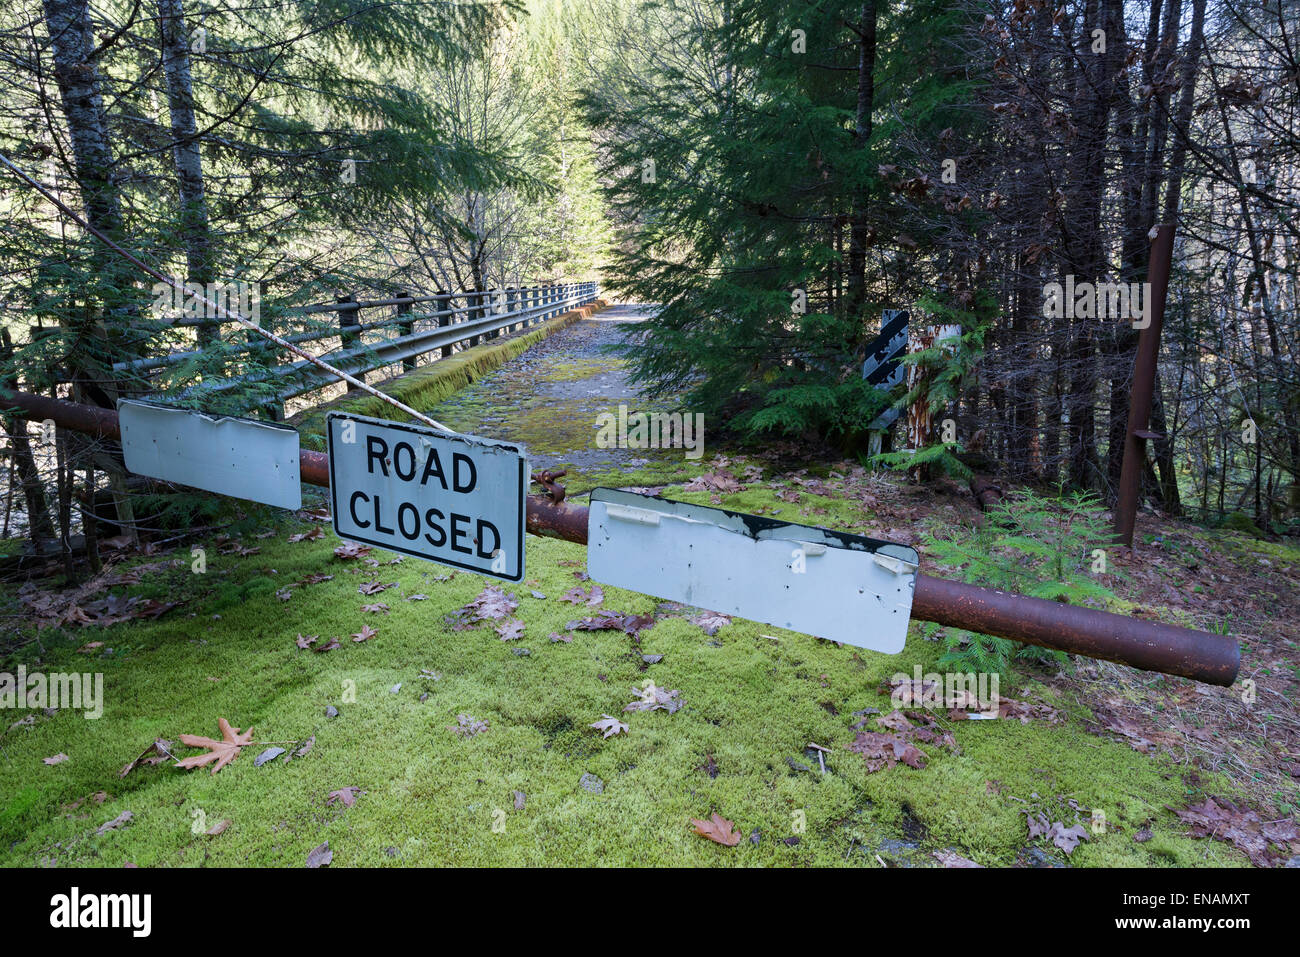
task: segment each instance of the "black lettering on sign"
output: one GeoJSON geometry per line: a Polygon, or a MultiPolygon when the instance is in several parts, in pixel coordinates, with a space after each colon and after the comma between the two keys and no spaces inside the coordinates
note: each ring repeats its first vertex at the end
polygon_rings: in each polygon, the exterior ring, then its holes
{"type": "MultiPolygon", "coordinates": [[[[409,502],[402,502],[398,509],[397,518],[398,528],[403,537],[412,541],[418,538],[420,531],[420,523],[418,507],[409,502]],[[409,514],[411,527],[408,532],[405,517],[409,514]]],[[[395,468],[396,466],[396,454],[395,456],[395,468]]]]}
{"type": "Polygon", "coordinates": [[[429,508],[425,514],[425,522],[437,536],[436,540],[427,533],[423,536],[434,548],[440,548],[446,544],[446,531],[441,527],[440,523],[445,517],[443,513],[436,508],[429,508]]]}
{"type": "Polygon", "coordinates": [[[388,477],[386,458],[388,453],[387,444],[381,436],[369,435],[367,439],[367,469],[370,474],[374,474],[376,460],[384,477],[388,477]]]}
{"type": "Polygon", "coordinates": [[[470,547],[456,544],[468,535],[468,529],[459,527],[462,522],[467,525],[471,520],[469,516],[452,512],[451,517],[451,546],[452,550],[471,555],[473,551],[470,547]]]}
{"type": "Polygon", "coordinates": [[[364,491],[353,491],[349,505],[353,522],[360,528],[369,528],[369,522],[361,519],[358,514],[356,506],[358,498],[362,499],[363,501],[368,500],[368,496],[364,491]]]}
{"type": "Polygon", "coordinates": [[[486,559],[492,558],[501,544],[499,532],[493,524],[483,519],[477,519],[477,528],[478,557],[486,559]],[[490,531],[492,536],[492,546],[487,548],[485,531],[490,531]]]}
{"type": "Polygon", "coordinates": [[[376,531],[385,534],[392,534],[394,530],[392,527],[384,527],[381,522],[381,502],[380,498],[377,494],[374,498],[374,522],[376,531]]]}
{"type": "Polygon", "coordinates": [[[474,463],[468,456],[458,452],[453,454],[454,492],[463,493],[472,492],[476,484],[476,471],[474,463]],[[462,481],[462,464],[468,469],[468,482],[462,481]]]}
{"type": "Polygon", "coordinates": [[[436,478],[443,489],[447,490],[447,483],[443,473],[439,456],[437,450],[431,447],[428,454],[420,484],[425,485],[431,477],[436,478]]]}
{"type": "Polygon", "coordinates": [[[404,481],[410,481],[414,478],[416,467],[416,459],[414,450],[407,442],[400,442],[395,445],[393,453],[393,467],[398,477],[404,481]],[[404,452],[409,460],[409,468],[403,469],[402,458],[404,452]]]}

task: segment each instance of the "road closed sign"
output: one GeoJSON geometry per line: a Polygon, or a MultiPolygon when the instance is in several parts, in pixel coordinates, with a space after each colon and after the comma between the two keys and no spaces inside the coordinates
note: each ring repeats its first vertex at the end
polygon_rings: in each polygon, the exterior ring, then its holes
{"type": "Polygon", "coordinates": [[[331,505],[334,530],[341,538],[382,547],[442,564],[516,582],[524,577],[525,498],[527,487],[527,459],[520,447],[481,438],[343,413],[330,413],[327,418],[331,505]]]}

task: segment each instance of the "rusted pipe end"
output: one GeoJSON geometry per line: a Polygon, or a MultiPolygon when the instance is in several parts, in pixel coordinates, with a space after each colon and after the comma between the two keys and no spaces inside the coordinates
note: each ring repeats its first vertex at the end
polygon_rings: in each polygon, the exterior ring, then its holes
{"type": "Polygon", "coordinates": [[[527,496],[527,533],[543,537],[556,538],[580,544],[587,544],[588,508],[570,503],[555,502],[542,493],[527,496]]]}
{"type": "Polygon", "coordinates": [[[1240,664],[1240,648],[1234,638],[1132,618],[1087,607],[1064,604],[918,574],[913,598],[912,617],[975,632],[991,634],[1049,648],[1130,665],[1140,669],[1182,676],[1214,685],[1230,686],[1236,679],[1240,664]]]}

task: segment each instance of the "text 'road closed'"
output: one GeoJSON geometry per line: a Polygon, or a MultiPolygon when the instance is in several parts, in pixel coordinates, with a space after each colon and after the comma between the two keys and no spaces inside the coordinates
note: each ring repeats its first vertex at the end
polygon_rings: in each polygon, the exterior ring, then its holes
{"type": "Polygon", "coordinates": [[[511,581],[520,581],[524,575],[523,545],[527,460],[518,447],[484,439],[342,413],[332,413],[326,418],[331,476],[331,511],[338,536],[511,581]]]}

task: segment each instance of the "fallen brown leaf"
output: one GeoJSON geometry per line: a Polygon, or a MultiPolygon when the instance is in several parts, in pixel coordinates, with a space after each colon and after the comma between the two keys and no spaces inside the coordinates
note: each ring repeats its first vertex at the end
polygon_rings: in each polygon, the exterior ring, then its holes
{"type": "Polygon", "coordinates": [[[602,737],[607,738],[614,735],[628,731],[628,725],[611,716],[606,714],[604,717],[588,726],[604,732],[602,737]]]}
{"type": "Polygon", "coordinates": [[[732,847],[736,846],[741,840],[741,834],[735,830],[733,822],[714,812],[708,822],[697,819],[690,819],[696,833],[712,841],[725,846],[732,847]]]}
{"type": "Polygon", "coordinates": [[[98,828],[96,833],[101,835],[124,826],[130,822],[134,816],[132,812],[128,810],[123,812],[115,818],[105,823],[98,828]]]}
{"type": "Polygon", "coordinates": [[[306,863],[306,867],[311,868],[318,868],[329,865],[332,860],[332,851],[330,850],[328,840],[309,852],[306,863]]]}
{"type": "Polygon", "coordinates": [[[365,793],[358,787],[352,785],[329,792],[327,799],[327,806],[342,802],[343,808],[349,808],[354,805],[358,794],[365,793]]]}
{"type": "Polygon", "coordinates": [[[178,762],[178,767],[191,769],[204,766],[215,761],[211,773],[215,774],[237,757],[242,747],[252,743],[254,731],[251,727],[241,734],[238,728],[234,728],[223,718],[219,718],[218,723],[223,739],[219,741],[206,737],[180,734],[179,741],[187,746],[207,749],[209,753],[188,757],[178,762]]]}
{"type": "Polygon", "coordinates": [[[164,739],[157,739],[138,756],[126,765],[119,773],[119,777],[124,777],[140,765],[156,765],[173,756],[170,754],[172,746],[171,742],[164,739]]]}

